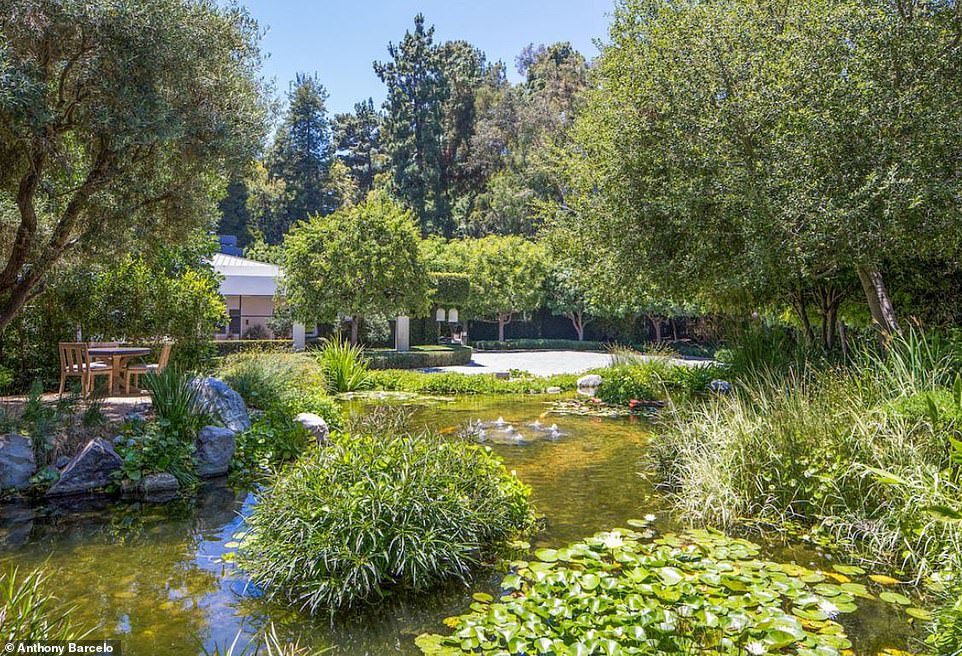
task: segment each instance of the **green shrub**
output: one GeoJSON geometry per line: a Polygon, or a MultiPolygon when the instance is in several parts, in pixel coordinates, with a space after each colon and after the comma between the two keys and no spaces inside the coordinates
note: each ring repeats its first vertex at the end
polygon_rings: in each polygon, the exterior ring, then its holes
{"type": "Polygon", "coordinates": [[[241,545],[237,560],[266,594],[310,611],[344,608],[380,598],[394,590],[423,590],[447,579],[463,579],[484,555],[529,526],[532,519],[527,490],[488,449],[429,435],[367,435],[339,438],[332,447],[310,450],[280,476],[272,488],[263,493],[248,521],[251,530],[241,545]]]}
{"type": "MultiPolygon", "coordinates": [[[[415,642],[429,656],[528,654],[637,654],[838,654],[852,647],[835,615],[856,611],[854,595],[865,588],[857,585],[847,590],[829,581],[825,574],[793,564],[784,565],[759,559],[759,546],[710,531],[696,531],[650,540],[648,533],[619,530],[601,533],[562,549],[538,549],[534,563],[516,563],[516,570],[503,579],[504,596],[496,600],[486,593],[478,593],[469,613],[445,622],[454,628],[450,636],[423,634],[415,642]]],[[[640,529],[645,523],[629,521],[640,529]]]]}
{"type": "Polygon", "coordinates": [[[14,380],[14,375],[12,370],[4,366],[0,365],[0,394],[5,393],[12,384],[14,380]]]}
{"type": "Polygon", "coordinates": [[[167,472],[173,475],[183,488],[190,487],[198,483],[193,459],[194,449],[194,434],[176,430],[165,418],[149,422],[135,422],[126,424],[121,435],[122,439],[115,444],[115,449],[121,459],[121,468],[117,474],[120,479],[124,479],[137,483],[147,474],[167,472]]]}
{"type": "Polygon", "coordinates": [[[370,365],[372,369],[418,369],[465,365],[470,362],[473,352],[471,348],[456,346],[440,345],[436,346],[416,346],[406,352],[399,352],[395,350],[374,350],[367,353],[370,359],[370,365]]]}
{"type": "Polygon", "coordinates": [[[361,347],[336,338],[325,340],[317,356],[327,391],[333,394],[357,391],[368,388],[369,361],[361,347]]]}
{"type": "Polygon", "coordinates": [[[564,374],[547,377],[540,377],[527,374],[518,374],[509,379],[498,378],[493,374],[466,374],[454,372],[423,372],[404,370],[383,370],[370,372],[371,388],[376,390],[399,391],[429,395],[474,394],[543,394],[548,387],[559,387],[564,391],[576,390],[579,374],[564,374]]]}
{"type": "Polygon", "coordinates": [[[307,450],[313,438],[302,425],[294,420],[292,415],[279,413],[269,413],[254,420],[250,429],[237,435],[235,454],[231,462],[231,474],[256,475],[270,470],[278,465],[294,460],[307,450]]]}
{"type": "Polygon", "coordinates": [[[231,340],[214,340],[214,347],[219,356],[227,356],[239,353],[252,352],[291,352],[293,349],[293,342],[289,339],[233,339],[231,340]]]}
{"type": "Polygon", "coordinates": [[[696,394],[705,392],[713,379],[724,377],[726,373],[716,367],[701,365],[675,365],[662,358],[638,359],[635,364],[624,364],[613,366],[602,373],[602,383],[596,395],[608,404],[625,405],[632,400],[663,400],[673,393],[696,394]]]}
{"type": "Polygon", "coordinates": [[[71,618],[76,608],[62,604],[47,591],[51,586],[48,575],[41,570],[35,570],[24,576],[20,576],[18,569],[14,568],[0,573],[0,642],[11,644],[19,642],[28,643],[43,641],[74,641],[83,639],[91,633],[91,629],[83,629],[74,625],[71,618]]]}
{"type": "Polygon", "coordinates": [[[285,397],[302,394],[307,391],[323,391],[324,383],[321,368],[315,359],[308,354],[254,351],[231,355],[225,358],[218,372],[218,376],[227,384],[241,395],[250,407],[267,410],[285,402],[285,397]]]}

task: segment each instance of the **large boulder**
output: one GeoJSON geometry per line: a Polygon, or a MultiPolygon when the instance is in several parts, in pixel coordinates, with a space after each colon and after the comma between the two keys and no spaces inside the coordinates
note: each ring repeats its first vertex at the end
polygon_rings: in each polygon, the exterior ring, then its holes
{"type": "Polygon", "coordinates": [[[30,479],[37,469],[33,449],[29,439],[18,434],[8,433],[0,437],[0,490],[19,490],[28,486],[30,479]]]}
{"type": "Polygon", "coordinates": [[[602,376],[597,374],[591,374],[580,377],[577,381],[577,386],[579,390],[586,389],[593,389],[599,387],[602,382],[602,376]]]}
{"type": "Polygon", "coordinates": [[[197,391],[199,400],[203,409],[215,419],[234,432],[242,432],[248,430],[251,426],[251,422],[247,407],[242,397],[222,381],[212,377],[194,379],[193,383],[197,391]]]}
{"type": "Polygon", "coordinates": [[[111,483],[113,479],[112,474],[121,469],[122,461],[110,442],[102,438],[95,438],[88,443],[67,465],[61,473],[60,479],[50,487],[46,493],[47,496],[61,496],[85,493],[105,486],[111,483]]]}
{"type": "Polygon", "coordinates": [[[330,429],[324,418],[314,413],[305,412],[298,414],[294,420],[301,424],[315,439],[319,445],[324,445],[328,444],[330,429]]]}
{"type": "Polygon", "coordinates": [[[227,428],[215,426],[206,426],[199,431],[195,444],[195,459],[197,474],[202,478],[213,478],[227,474],[236,446],[235,432],[227,428]]]}

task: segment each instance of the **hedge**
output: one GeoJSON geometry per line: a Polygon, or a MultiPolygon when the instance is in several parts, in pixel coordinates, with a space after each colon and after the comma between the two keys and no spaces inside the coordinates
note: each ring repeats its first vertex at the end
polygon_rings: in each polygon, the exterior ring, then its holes
{"type": "Polygon", "coordinates": [[[478,350],[491,350],[495,351],[506,350],[566,350],[589,351],[606,351],[606,343],[594,341],[584,341],[557,339],[514,339],[501,342],[485,340],[473,342],[473,346],[478,350]]]}
{"type": "Polygon", "coordinates": [[[233,339],[231,340],[215,340],[214,342],[218,355],[222,356],[240,352],[253,351],[289,351],[293,350],[293,343],[291,339],[233,339]]]}
{"type": "Polygon", "coordinates": [[[471,348],[460,346],[414,346],[411,351],[403,352],[392,350],[372,350],[366,351],[372,369],[418,369],[448,366],[465,365],[470,362],[473,352],[471,348]]]}

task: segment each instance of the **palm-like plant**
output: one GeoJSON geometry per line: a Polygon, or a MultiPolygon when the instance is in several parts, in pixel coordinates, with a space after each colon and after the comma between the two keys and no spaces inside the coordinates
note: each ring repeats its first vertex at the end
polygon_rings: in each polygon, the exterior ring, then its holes
{"type": "Polygon", "coordinates": [[[150,394],[154,411],[158,419],[165,421],[173,430],[191,434],[201,426],[204,416],[199,400],[197,387],[193,384],[193,375],[171,368],[167,368],[161,372],[144,376],[144,385],[150,394]]]}

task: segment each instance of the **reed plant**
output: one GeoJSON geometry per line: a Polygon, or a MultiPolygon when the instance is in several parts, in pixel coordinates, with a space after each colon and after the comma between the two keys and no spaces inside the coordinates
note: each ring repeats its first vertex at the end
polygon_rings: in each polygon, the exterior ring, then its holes
{"type": "Polygon", "coordinates": [[[335,338],[325,340],[322,347],[318,353],[317,358],[328,393],[334,394],[357,391],[366,389],[370,386],[369,373],[369,361],[364,352],[363,347],[356,345],[352,345],[345,341],[335,338]]]}
{"type": "Polygon", "coordinates": [[[64,604],[49,591],[53,586],[48,574],[39,569],[23,574],[17,567],[0,572],[0,642],[7,644],[47,641],[74,641],[83,639],[91,633],[92,629],[79,627],[72,618],[76,610],[75,606],[64,604]]]}

